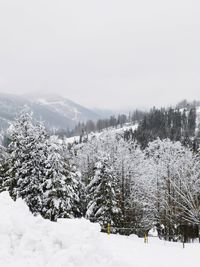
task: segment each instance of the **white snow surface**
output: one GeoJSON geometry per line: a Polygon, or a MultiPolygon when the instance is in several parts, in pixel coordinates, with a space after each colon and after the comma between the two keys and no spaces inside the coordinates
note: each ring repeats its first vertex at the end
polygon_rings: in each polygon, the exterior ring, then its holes
{"type": "Polygon", "coordinates": [[[156,228],[157,227],[153,227],[148,233],[148,236],[153,237],[158,237],[158,232],[156,228]]]}
{"type": "MultiPolygon", "coordinates": [[[[123,134],[124,132],[132,129],[132,131],[135,131],[138,127],[138,123],[132,125],[128,123],[127,123],[122,127],[114,128],[112,127],[104,129],[100,132],[97,132],[88,134],[88,138],[89,140],[94,137],[98,138],[102,138],[109,133],[110,134],[115,135],[119,134],[123,134]]],[[[73,136],[65,139],[66,144],[73,144],[75,142],[79,142],[80,138],[80,136],[73,136]]]]}
{"type": "Polygon", "coordinates": [[[73,220],[63,219],[55,223],[45,220],[40,217],[34,217],[29,211],[27,207],[22,200],[13,201],[6,192],[0,194],[0,266],[4,267],[96,267],[179,267],[198,266],[199,256],[200,244],[186,244],[185,250],[180,243],[171,243],[160,241],[156,238],[150,238],[148,244],[144,244],[143,240],[135,236],[125,237],[117,235],[109,235],[100,233],[100,228],[97,224],[93,224],[83,219],[77,219],[73,220]]]}

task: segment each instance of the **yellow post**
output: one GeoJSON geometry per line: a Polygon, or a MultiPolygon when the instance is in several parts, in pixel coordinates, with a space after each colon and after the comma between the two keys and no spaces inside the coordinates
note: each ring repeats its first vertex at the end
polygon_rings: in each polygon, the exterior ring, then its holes
{"type": "Polygon", "coordinates": [[[145,232],[144,239],[144,243],[146,243],[147,245],[148,241],[148,237],[146,233],[145,232]]]}
{"type": "Polygon", "coordinates": [[[109,222],[107,226],[107,232],[109,236],[110,234],[111,226],[109,222]]]}

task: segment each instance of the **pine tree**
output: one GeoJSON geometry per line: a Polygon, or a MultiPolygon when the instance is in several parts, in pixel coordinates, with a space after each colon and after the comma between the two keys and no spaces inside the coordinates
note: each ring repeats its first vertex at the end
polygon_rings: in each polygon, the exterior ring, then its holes
{"type": "Polygon", "coordinates": [[[48,142],[48,156],[45,162],[45,179],[42,187],[43,191],[42,213],[43,217],[47,218],[55,222],[59,218],[66,218],[81,217],[82,213],[80,206],[80,200],[79,193],[81,189],[80,182],[80,178],[76,171],[74,166],[71,166],[69,160],[64,157],[63,148],[61,144],[55,139],[51,138],[48,142]]]}
{"type": "Polygon", "coordinates": [[[188,126],[190,134],[190,136],[194,136],[195,135],[196,123],[196,108],[191,108],[188,115],[188,126]]]}
{"type": "Polygon", "coordinates": [[[90,219],[90,220],[94,222],[99,222],[103,226],[107,225],[107,223],[111,223],[112,225],[117,226],[120,222],[122,215],[121,211],[119,207],[117,187],[116,183],[116,179],[114,176],[107,157],[102,157],[96,164],[95,171],[95,175],[88,186],[87,190],[89,201],[88,203],[86,217],[90,219]]]}
{"type": "Polygon", "coordinates": [[[11,196],[14,200],[17,198],[22,197],[25,201],[33,213],[36,214],[40,212],[42,207],[42,195],[43,193],[41,185],[43,181],[44,177],[43,169],[46,156],[44,147],[47,134],[42,124],[34,124],[32,114],[28,113],[26,108],[24,109],[17,120],[14,123],[10,130],[9,128],[11,142],[8,147],[8,170],[6,176],[3,183],[4,187],[8,190],[11,196]]]}
{"type": "Polygon", "coordinates": [[[7,154],[6,148],[2,146],[0,146],[0,192],[4,191],[6,189],[3,185],[3,184],[6,174],[8,168],[7,159],[8,155],[7,154]]]}

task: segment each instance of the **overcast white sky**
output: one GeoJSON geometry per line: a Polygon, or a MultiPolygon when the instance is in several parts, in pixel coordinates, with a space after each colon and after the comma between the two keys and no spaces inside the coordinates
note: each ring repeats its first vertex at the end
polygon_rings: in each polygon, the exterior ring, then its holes
{"type": "Polygon", "coordinates": [[[55,92],[89,107],[111,108],[138,107],[173,104],[184,98],[193,99],[200,99],[200,1],[182,0],[74,0],[0,0],[0,92],[25,93],[34,91],[47,92],[55,92]]]}

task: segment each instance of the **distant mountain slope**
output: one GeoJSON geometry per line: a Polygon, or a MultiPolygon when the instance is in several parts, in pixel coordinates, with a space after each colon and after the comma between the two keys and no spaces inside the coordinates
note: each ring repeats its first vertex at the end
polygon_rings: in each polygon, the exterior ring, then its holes
{"type": "Polygon", "coordinates": [[[101,116],[96,113],[82,106],[77,104],[72,101],[59,96],[54,96],[54,95],[34,97],[32,96],[21,96],[6,94],[0,94],[0,128],[3,129],[7,128],[17,115],[23,107],[25,105],[29,106],[33,112],[35,118],[39,120],[44,121],[45,125],[50,129],[72,129],[79,121],[84,122],[88,120],[96,120],[101,116]]]}
{"type": "Polygon", "coordinates": [[[70,120],[76,122],[80,122],[78,121],[84,122],[88,120],[96,120],[101,116],[97,113],[78,104],[68,99],[55,95],[42,95],[38,97],[38,96],[32,98],[32,102],[35,104],[38,104],[53,112],[58,113],[70,120]]]}

